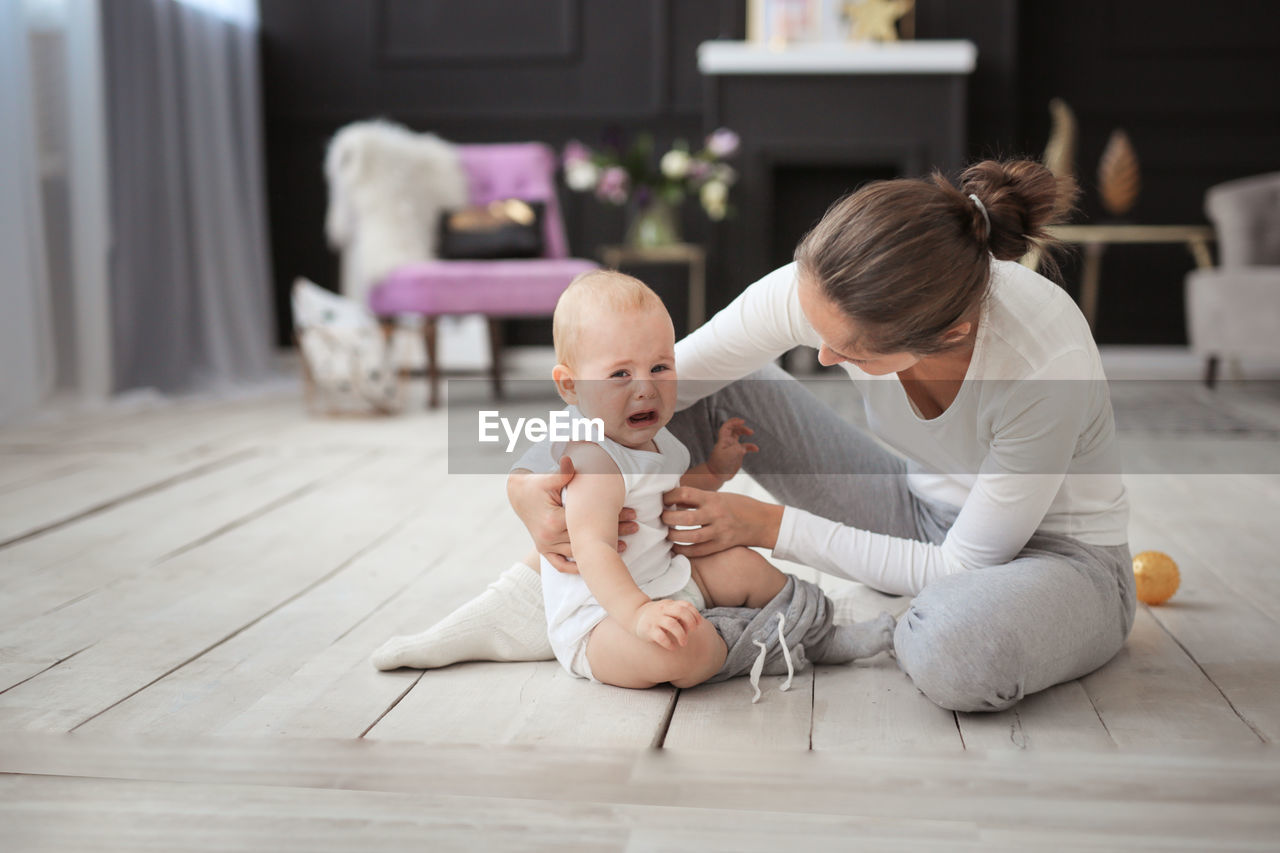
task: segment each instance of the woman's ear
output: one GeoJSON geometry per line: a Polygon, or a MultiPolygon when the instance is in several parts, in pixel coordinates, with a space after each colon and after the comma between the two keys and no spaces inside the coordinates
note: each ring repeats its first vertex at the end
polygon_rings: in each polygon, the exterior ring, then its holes
{"type": "Polygon", "coordinates": [[[943,343],[947,345],[953,345],[958,344],[966,339],[971,333],[973,326],[972,322],[966,321],[957,324],[946,331],[943,336],[943,343]]]}
{"type": "Polygon", "coordinates": [[[552,372],[552,378],[556,385],[557,391],[562,400],[567,404],[576,404],[578,400],[574,378],[571,370],[563,364],[556,364],[552,372]]]}

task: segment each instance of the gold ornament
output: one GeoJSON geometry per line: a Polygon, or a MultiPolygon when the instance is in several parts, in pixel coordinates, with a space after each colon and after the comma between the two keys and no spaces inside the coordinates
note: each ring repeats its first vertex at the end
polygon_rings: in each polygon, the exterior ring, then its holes
{"type": "Polygon", "coordinates": [[[1102,202],[1107,211],[1115,216],[1122,216],[1130,211],[1136,202],[1141,185],[1138,160],[1132,145],[1125,131],[1117,129],[1112,134],[1101,156],[1098,169],[1099,188],[1102,202]]]}
{"type": "Polygon", "coordinates": [[[1180,582],[1180,574],[1176,563],[1165,553],[1151,550],[1138,553],[1133,559],[1133,568],[1138,599],[1147,605],[1159,605],[1168,600],[1178,589],[1180,582]]]}
{"type": "Polygon", "coordinates": [[[844,14],[852,23],[849,39],[855,42],[871,40],[872,41],[892,42],[898,40],[897,21],[912,11],[915,0],[855,0],[855,2],[846,2],[843,7],[844,14]]]}
{"type": "Polygon", "coordinates": [[[1042,161],[1056,177],[1074,177],[1074,164],[1077,133],[1077,126],[1074,113],[1066,102],[1059,98],[1054,98],[1048,103],[1051,116],[1051,130],[1042,161]]]}

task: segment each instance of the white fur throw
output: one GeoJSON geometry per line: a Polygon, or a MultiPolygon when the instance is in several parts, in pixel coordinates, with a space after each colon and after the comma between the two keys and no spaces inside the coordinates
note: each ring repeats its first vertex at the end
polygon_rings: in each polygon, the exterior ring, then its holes
{"type": "Polygon", "coordinates": [[[436,258],[437,227],[441,210],[465,206],[469,199],[467,181],[454,146],[431,133],[415,133],[395,123],[378,120],[353,123],[341,129],[331,140],[324,165],[329,188],[329,203],[325,227],[330,246],[341,251],[341,293],[367,307],[367,291],[396,266],[436,258]]]}

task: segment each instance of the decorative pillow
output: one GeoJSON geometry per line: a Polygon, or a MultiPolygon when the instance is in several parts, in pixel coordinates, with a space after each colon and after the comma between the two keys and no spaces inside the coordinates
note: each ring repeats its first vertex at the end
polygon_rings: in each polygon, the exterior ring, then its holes
{"type": "Polygon", "coordinates": [[[445,259],[499,259],[540,257],[544,254],[543,233],[544,203],[517,199],[506,199],[443,213],[440,220],[439,255],[445,259]]]}
{"type": "Polygon", "coordinates": [[[291,294],[295,333],[308,375],[324,402],[323,409],[330,413],[362,411],[396,412],[403,404],[396,370],[379,324],[371,313],[353,301],[330,292],[303,278],[297,278],[291,294]]]}

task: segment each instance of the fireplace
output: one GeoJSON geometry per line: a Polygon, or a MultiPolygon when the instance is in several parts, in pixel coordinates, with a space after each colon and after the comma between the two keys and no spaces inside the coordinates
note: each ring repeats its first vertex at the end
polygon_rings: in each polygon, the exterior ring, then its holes
{"type": "Polygon", "coordinates": [[[741,42],[707,42],[700,47],[699,59],[705,82],[709,129],[724,125],[740,133],[742,144],[737,162],[741,176],[732,196],[736,214],[718,230],[713,253],[711,309],[722,307],[755,279],[790,259],[797,241],[836,199],[870,181],[901,176],[922,176],[936,167],[951,172],[963,166],[967,85],[977,54],[970,42],[911,42],[880,46],[822,45],[798,46],[780,52],[741,42]]]}
{"type": "Polygon", "coordinates": [[[766,265],[770,270],[791,261],[796,244],[818,221],[829,207],[840,198],[873,181],[894,178],[906,172],[901,164],[892,162],[855,164],[844,162],[797,162],[784,160],[775,163],[769,171],[768,203],[766,209],[769,214],[764,226],[769,235],[770,243],[766,265]]]}

